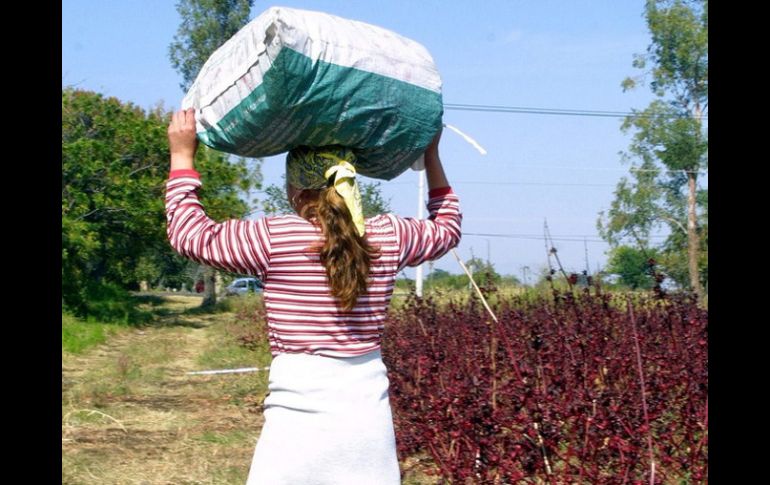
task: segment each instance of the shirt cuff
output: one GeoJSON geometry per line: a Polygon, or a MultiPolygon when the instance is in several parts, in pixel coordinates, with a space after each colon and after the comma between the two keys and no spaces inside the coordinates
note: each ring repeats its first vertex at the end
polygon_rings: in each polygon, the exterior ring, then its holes
{"type": "Polygon", "coordinates": [[[428,193],[428,197],[431,198],[440,197],[453,193],[452,188],[449,186],[446,187],[438,188],[429,191],[428,193]]]}
{"type": "Polygon", "coordinates": [[[195,178],[200,179],[200,174],[194,169],[179,169],[170,171],[168,179],[170,180],[175,178],[186,177],[191,177],[195,178]]]}

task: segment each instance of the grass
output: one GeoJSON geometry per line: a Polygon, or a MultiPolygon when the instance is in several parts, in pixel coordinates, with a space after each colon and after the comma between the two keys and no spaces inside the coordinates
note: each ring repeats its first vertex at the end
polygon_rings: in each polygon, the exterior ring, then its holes
{"type": "Polygon", "coordinates": [[[252,313],[256,312],[264,307],[263,296],[261,293],[249,293],[244,295],[226,297],[218,301],[217,306],[222,309],[229,312],[237,313],[241,312],[252,313]]]}
{"type": "MultiPolygon", "coordinates": [[[[186,372],[201,369],[203,364],[227,367],[269,365],[269,352],[255,352],[240,348],[226,330],[234,315],[226,311],[212,313],[195,311],[201,298],[174,296],[165,298],[161,307],[151,301],[156,319],[140,327],[123,327],[119,333],[88,340],[88,347],[79,353],[64,353],[62,357],[62,483],[80,484],[113,483],[181,483],[240,484],[244,483],[262,420],[260,406],[267,388],[267,373],[208,376],[189,376],[186,372]]],[[[71,326],[76,319],[66,316],[63,323],[71,326]]]]}
{"type": "MultiPolygon", "coordinates": [[[[77,380],[66,388],[68,400],[103,409],[116,399],[143,392],[147,387],[160,385],[167,377],[166,365],[173,359],[173,350],[177,340],[173,329],[159,327],[157,337],[150,339],[142,339],[142,331],[126,331],[121,334],[128,342],[98,365],[91,367],[79,374],[77,380]]],[[[76,366],[77,362],[73,357],[63,359],[63,365],[76,366]]],[[[79,357],[89,359],[88,354],[79,357]]]]}
{"type": "Polygon", "coordinates": [[[213,344],[202,354],[198,357],[197,362],[202,369],[217,369],[251,367],[257,367],[257,361],[266,361],[257,357],[254,352],[244,348],[238,345],[228,342],[221,345],[213,344]]]}
{"type": "Polygon", "coordinates": [[[62,350],[74,354],[81,354],[91,348],[105,342],[109,337],[118,333],[125,327],[124,325],[100,322],[93,319],[86,320],[79,319],[70,314],[62,313],[62,350]]]}
{"type": "MultiPolygon", "coordinates": [[[[80,318],[67,311],[62,311],[62,351],[73,354],[82,354],[95,347],[106,342],[109,338],[134,327],[139,327],[155,319],[169,314],[166,300],[160,297],[152,295],[144,295],[140,296],[127,296],[129,303],[120,300],[121,308],[131,317],[102,319],[92,316],[80,318]],[[132,305],[129,311],[122,307],[128,304],[132,305]]],[[[105,306],[109,306],[109,303],[101,302],[105,306]]]]}
{"type": "MultiPolygon", "coordinates": [[[[234,314],[222,315],[218,321],[207,329],[207,341],[195,360],[196,370],[207,370],[230,369],[249,367],[255,367],[264,368],[270,365],[272,358],[267,341],[253,350],[241,346],[237,339],[239,327],[249,322],[239,322],[234,314]]],[[[267,392],[268,376],[267,370],[246,373],[230,374],[224,374],[208,379],[212,391],[222,396],[226,396],[233,405],[245,405],[251,409],[258,409],[267,392]]],[[[254,303],[238,300],[232,304],[237,308],[254,303]]]]}
{"type": "Polygon", "coordinates": [[[221,446],[231,446],[233,445],[240,446],[246,443],[251,443],[251,435],[242,430],[235,429],[235,430],[223,432],[209,431],[205,431],[194,439],[205,443],[209,443],[221,446]]]}
{"type": "MultiPolygon", "coordinates": [[[[536,302],[542,299],[552,300],[552,290],[550,286],[530,287],[503,285],[499,285],[496,291],[486,295],[487,302],[493,307],[502,301],[509,302],[515,300],[523,302],[536,302]]],[[[478,298],[476,289],[465,287],[459,289],[425,284],[423,291],[423,297],[433,299],[442,310],[451,302],[465,306],[470,298],[478,298]]],[[[391,310],[402,309],[410,293],[398,288],[394,293],[391,304],[391,310]]],[[[557,289],[563,292],[569,291],[566,284],[556,284],[557,289]]],[[[583,291],[583,287],[575,286],[575,293],[583,291]]],[[[595,288],[591,288],[591,292],[595,294],[595,288]]]]}
{"type": "Polygon", "coordinates": [[[217,303],[217,312],[227,312],[227,315],[221,315],[217,322],[209,327],[207,334],[208,344],[204,350],[197,358],[197,364],[206,369],[249,367],[261,367],[269,365],[271,358],[269,347],[266,342],[253,350],[247,349],[239,343],[238,337],[242,328],[254,325],[253,321],[249,319],[243,320],[238,318],[237,314],[254,314],[262,304],[261,295],[226,298],[217,303]]]}

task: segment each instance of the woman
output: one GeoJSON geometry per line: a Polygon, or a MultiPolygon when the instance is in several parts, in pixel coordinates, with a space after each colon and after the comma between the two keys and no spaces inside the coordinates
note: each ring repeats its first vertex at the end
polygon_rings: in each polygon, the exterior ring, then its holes
{"type": "Polygon", "coordinates": [[[269,394],[264,403],[265,422],[255,450],[247,484],[399,485],[400,477],[388,390],[389,384],[380,349],[383,327],[396,276],[403,268],[441,257],[459,243],[461,218],[457,197],[449,186],[438,155],[439,132],[424,155],[429,194],[429,220],[417,220],[386,214],[364,220],[355,178],[354,157],[350,150],[336,146],[324,150],[296,149],[287,156],[287,195],[298,215],[271,217],[254,221],[232,220],[218,223],[208,218],[196,195],[201,183],[192,163],[197,149],[194,110],[175,112],[168,130],[171,164],[166,197],[168,237],[175,250],[194,261],[236,273],[254,275],[263,281],[272,360],[269,378],[269,394]]]}

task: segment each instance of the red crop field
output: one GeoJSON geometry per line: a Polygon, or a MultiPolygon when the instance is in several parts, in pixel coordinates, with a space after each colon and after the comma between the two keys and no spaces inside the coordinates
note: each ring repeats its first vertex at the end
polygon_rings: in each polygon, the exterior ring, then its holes
{"type": "Polygon", "coordinates": [[[654,468],[654,483],[707,483],[708,414],[708,313],[686,295],[633,295],[591,294],[586,290],[582,293],[560,292],[536,298],[508,298],[492,304],[499,323],[495,323],[477,300],[462,304],[410,299],[402,308],[392,311],[383,344],[383,353],[389,372],[399,454],[402,460],[419,452],[430,453],[442,477],[454,483],[648,484],[654,468]]]}

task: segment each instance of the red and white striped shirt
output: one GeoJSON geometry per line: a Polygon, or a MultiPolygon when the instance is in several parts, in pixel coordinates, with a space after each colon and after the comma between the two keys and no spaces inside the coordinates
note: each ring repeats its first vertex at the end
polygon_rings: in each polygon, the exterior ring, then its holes
{"type": "Polygon", "coordinates": [[[402,218],[392,214],[379,215],[365,220],[365,232],[368,242],[379,250],[379,256],[371,261],[369,286],[349,312],[338,307],[338,299],[331,294],[325,270],[317,252],[308,249],[321,242],[323,237],[319,227],[296,215],[289,215],[250,220],[233,220],[217,223],[207,216],[197,194],[201,183],[196,170],[176,170],[171,172],[166,188],[167,233],[172,247],[182,255],[199,263],[235,273],[253,275],[264,282],[264,300],[267,313],[270,346],[273,356],[283,353],[306,353],[337,357],[349,357],[364,354],[380,348],[381,337],[397,274],[404,268],[439,258],[457,245],[461,237],[461,218],[458,198],[449,187],[430,191],[428,204],[429,218],[425,220],[402,218]]]}

